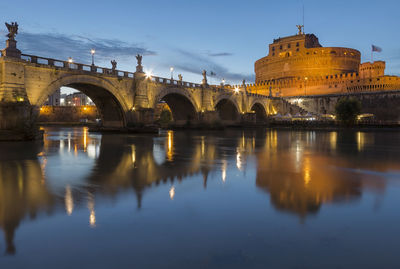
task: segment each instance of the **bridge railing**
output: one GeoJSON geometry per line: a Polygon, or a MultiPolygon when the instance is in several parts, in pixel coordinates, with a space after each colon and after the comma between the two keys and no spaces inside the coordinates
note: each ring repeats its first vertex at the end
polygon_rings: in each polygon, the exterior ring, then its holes
{"type": "Polygon", "coordinates": [[[176,80],[168,78],[164,78],[155,76],[151,76],[149,79],[153,82],[168,85],[172,85],[188,87],[193,88],[201,88],[202,86],[201,84],[197,84],[195,83],[178,80],[176,80]]]}
{"type": "Polygon", "coordinates": [[[101,74],[113,75],[122,77],[133,78],[135,73],[130,72],[112,69],[97,66],[60,60],[32,55],[26,54],[21,54],[22,59],[32,63],[37,64],[51,66],[60,68],[64,68],[73,70],[77,70],[101,74]]]}

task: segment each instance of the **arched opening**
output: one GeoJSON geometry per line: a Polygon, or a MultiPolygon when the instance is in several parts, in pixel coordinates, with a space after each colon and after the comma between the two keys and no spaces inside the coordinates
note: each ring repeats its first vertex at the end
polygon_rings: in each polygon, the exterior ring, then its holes
{"type": "Polygon", "coordinates": [[[218,113],[220,120],[227,123],[233,123],[239,120],[239,112],[233,101],[232,101],[228,99],[223,99],[219,101],[215,107],[215,108],[218,113]]]}
{"type": "Polygon", "coordinates": [[[191,101],[188,98],[181,94],[175,93],[171,93],[166,95],[161,99],[159,104],[165,103],[163,110],[170,110],[172,115],[172,119],[175,124],[181,125],[191,123],[197,120],[197,113],[195,108],[191,101]]]}
{"type": "Polygon", "coordinates": [[[109,91],[102,87],[88,83],[69,83],[64,85],[48,96],[40,110],[39,121],[44,122],[71,122],[90,123],[109,128],[118,128],[126,126],[125,115],[121,105],[113,94],[109,91]]]}
{"type": "Polygon", "coordinates": [[[256,103],[251,107],[251,111],[254,111],[256,116],[256,123],[264,123],[266,122],[267,114],[265,109],[260,103],[256,103]]]}

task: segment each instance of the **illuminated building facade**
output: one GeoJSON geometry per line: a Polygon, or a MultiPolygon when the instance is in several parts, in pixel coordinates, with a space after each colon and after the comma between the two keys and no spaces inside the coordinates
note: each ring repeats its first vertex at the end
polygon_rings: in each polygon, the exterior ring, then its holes
{"type": "Polygon", "coordinates": [[[269,46],[269,51],[268,55],[256,61],[255,65],[256,83],[248,86],[250,92],[267,95],[280,96],[292,96],[315,95],[377,91],[383,91],[396,90],[400,89],[400,76],[385,76],[385,62],[380,61],[361,63],[361,55],[359,51],[351,48],[333,47],[322,47],[317,37],[313,34],[304,34],[300,28],[298,35],[290,36],[276,39],[269,46]]]}

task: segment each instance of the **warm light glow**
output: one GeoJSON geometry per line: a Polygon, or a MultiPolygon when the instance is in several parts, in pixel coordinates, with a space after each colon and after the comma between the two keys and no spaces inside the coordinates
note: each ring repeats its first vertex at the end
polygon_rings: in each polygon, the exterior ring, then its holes
{"type": "Polygon", "coordinates": [[[306,186],[310,183],[311,179],[310,173],[311,167],[311,165],[309,157],[306,157],[304,161],[304,183],[306,186]]]}
{"type": "Polygon", "coordinates": [[[88,129],[87,127],[84,127],[83,132],[84,132],[83,135],[84,148],[84,152],[86,152],[87,145],[88,129]]]}
{"type": "Polygon", "coordinates": [[[131,156],[132,164],[134,167],[136,160],[136,149],[135,145],[131,145],[131,156]]]}
{"type": "Polygon", "coordinates": [[[89,109],[87,107],[83,107],[83,110],[87,111],[85,110],[89,109]]]}
{"type": "Polygon", "coordinates": [[[240,89],[236,87],[234,90],[235,93],[238,94],[240,90],[240,89]]]}
{"type": "Polygon", "coordinates": [[[173,131],[168,131],[167,150],[167,159],[168,161],[172,161],[173,159],[173,131]]]}
{"type": "Polygon", "coordinates": [[[357,147],[358,151],[362,151],[364,149],[365,143],[365,133],[361,132],[357,132],[357,147]]]}
{"type": "Polygon", "coordinates": [[[330,135],[330,143],[331,149],[336,150],[337,142],[337,132],[331,132],[330,135]]]}
{"type": "Polygon", "coordinates": [[[17,101],[19,102],[23,102],[24,100],[24,98],[22,97],[17,97],[17,101]]]}
{"type": "Polygon", "coordinates": [[[145,74],[146,78],[149,79],[152,77],[152,71],[146,71],[145,74]]]}
{"type": "Polygon", "coordinates": [[[201,139],[201,152],[202,158],[204,156],[205,152],[205,143],[204,136],[202,136],[201,139]]]}
{"type": "Polygon", "coordinates": [[[170,67],[170,71],[173,72],[174,70],[174,68],[172,67],[170,67]]]}
{"type": "Polygon", "coordinates": [[[169,191],[169,195],[171,200],[173,200],[175,195],[175,188],[176,187],[172,186],[169,191]]]}
{"type": "Polygon", "coordinates": [[[70,57],[69,56],[68,61],[69,63],[73,63],[73,59],[70,57]]]}
{"type": "Polygon", "coordinates": [[[135,105],[133,108],[132,106],[132,111],[135,111],[136,109],[135,105]]]}
{"type": "Polygon", "coordinates": [[[91,49],[91,54],[94,55],[96,51],[94,50],[96,49],[91,49]]]}
{"type": "Polygon", "coordinates": [[[71,189],[69,185],[66,186],[65,201],[65,209],[68,215],[70,216],[72,214],[74,206],[73,200],[72,193],[71,189]]]}

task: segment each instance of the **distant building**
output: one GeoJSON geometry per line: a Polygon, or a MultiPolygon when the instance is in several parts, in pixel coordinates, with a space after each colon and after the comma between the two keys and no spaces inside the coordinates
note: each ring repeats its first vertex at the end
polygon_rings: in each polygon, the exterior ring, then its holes
{"type": "Polygon", "coordinates": [[[59,88],[58,90],[48,97],[48,100],[46,101],[44,105],[49,106],[60,106],[60,104],[61,92],[59,88]]]}
{"type": "Polygon", "coordinates": [[[63,101],[63,104],[66,106],[78,106],[95,105],[91,99],[86,95],[80,92],[76,92],[76,93],[69,94],[62,97],[63,101]]]}

